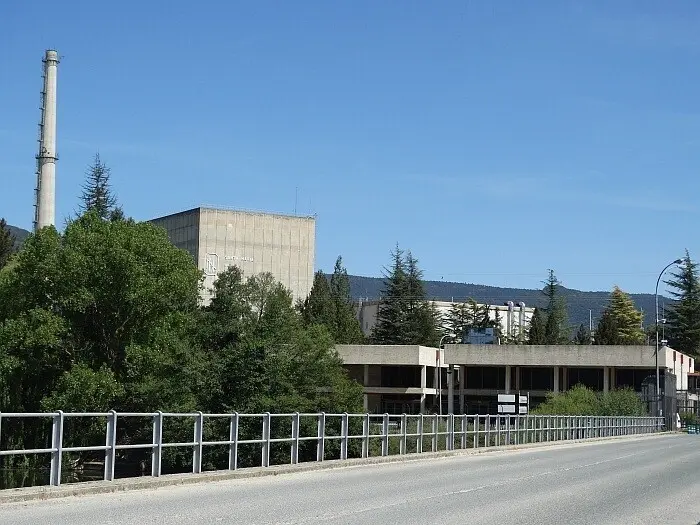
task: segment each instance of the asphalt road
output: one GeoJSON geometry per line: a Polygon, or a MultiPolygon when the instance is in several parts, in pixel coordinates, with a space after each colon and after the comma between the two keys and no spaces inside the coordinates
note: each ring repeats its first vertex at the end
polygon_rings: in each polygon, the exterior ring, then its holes
{"type": "Polygon", "coordinates": [[[697,525],[700,520],[700,436],[676,435],[599,443],[561,445],[554,447],[342,469],[291,474],[281,476],[228,481],[18,504],[0,505],[0,524],[66,524],[77,525],[111,524],[130,525],[195,523],[212,524],[290,525],[319,523],[372,525],[379,524],[490,524],[672,524],[697,525]]]}

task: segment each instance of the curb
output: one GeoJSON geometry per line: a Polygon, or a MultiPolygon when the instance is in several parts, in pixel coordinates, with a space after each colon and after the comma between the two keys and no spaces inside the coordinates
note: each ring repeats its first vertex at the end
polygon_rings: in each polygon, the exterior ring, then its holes
{"type": "Polygon", "coordinates": [[[0,505],[4,504],[54,499],[75,496],[92,495],[161,488],[207,482],[256,478],[288,474],[396,463],[425,461],[426,460],[524,450],[560,447],[564,445],[578,445],[597,444],[616,441],[632,441],[656,438],[683,434],[678,432],[664,432],[662,433],[555,441],[464,449],[449,451],[430,452],[340,460],[329,460],[321,462],[310,462],[293,465],[280,465],[268,467],[254,467],[231,471],[225,470],[204,472],[200,474],[170,474],[155,478],[149,476],[119,479],[111,482],[103,481],[80,482],[58,486],[45,486],[0,490],[0,505]]]}

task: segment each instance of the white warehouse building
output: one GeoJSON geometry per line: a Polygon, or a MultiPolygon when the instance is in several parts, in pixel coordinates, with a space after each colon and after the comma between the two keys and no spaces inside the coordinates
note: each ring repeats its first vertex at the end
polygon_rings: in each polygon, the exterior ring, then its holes
{"type": "MultiPolygon", "coordinates": [[[[477,304],[481,309],[488,306],[489,318],[495,321],[499,316],[501,324],[501,334],[516,338],[525,338],[527,329],[534,311],[534,307],[527,307],[523,302],[515,304],[512,300],[502,305],[491,305],[477,304]]],[[[357,315],[364,334],[370,336],[377,320],[380,301],[359,301],[357,308],[357,315]]],[[[463,303],[451,301],[432,301],[433,305],[445,321],[452,307],[463,303]]]]}
{"type": "Polygon", "coordinates": [[[153,219],[152,223],[166,229],[169,238],[174,245],[189,252],[205,275],[202,299],[206,305],[212,297],[212,288],[218,274],[231,266],[238,266],[246,277],[268,272],[293,293],[294,300],[307,298],[313,282],[315,257],[315,217],[286,215],[206,207],[200,207],[153,219]]]}

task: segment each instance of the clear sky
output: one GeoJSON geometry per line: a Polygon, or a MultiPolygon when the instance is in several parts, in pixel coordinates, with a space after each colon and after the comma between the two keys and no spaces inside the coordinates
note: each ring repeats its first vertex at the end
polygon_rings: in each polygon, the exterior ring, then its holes
{"type": "Polygon", "coordinates": [[[292,213],[317,214],[317,268],[329,271],[341,253],[350,273],[379,276],[395,243],[413,251],[429,279],[535,288],[552,267],[566,287],[606,291],[616,284],[631,292],[653,292],[658,271],[687,249],[699,258],[700,72],[700,4],[696,1],[372,1],[368,0],[248,2],[123,0],[116,2],[0,1],[0,215],[19,227],[31,228],[42,55],[46,48],[55,47],[63,57],[58,69],[58,121],[57,214],[61,222],[76,208],[85,169],[97,151],[112,170],[112,184],[127,214],[143,220],[203,204],[292,213]]]}

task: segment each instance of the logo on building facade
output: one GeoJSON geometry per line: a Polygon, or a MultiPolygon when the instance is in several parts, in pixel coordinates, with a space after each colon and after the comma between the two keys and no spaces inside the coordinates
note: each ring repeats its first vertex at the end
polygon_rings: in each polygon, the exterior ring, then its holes
{"type": "Polygon", "coordinates": [[[210,276],[214,276],[217,274],[218,266],[218,255],[214,253],[210,253],[205,256],[205,265],[204,271],[206,275],[210,276]]]}

